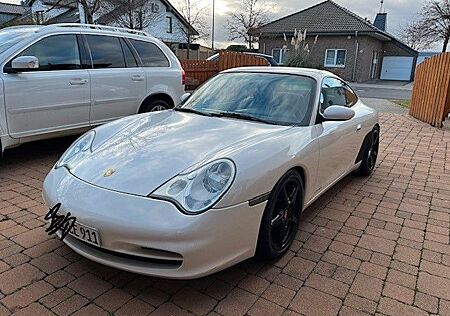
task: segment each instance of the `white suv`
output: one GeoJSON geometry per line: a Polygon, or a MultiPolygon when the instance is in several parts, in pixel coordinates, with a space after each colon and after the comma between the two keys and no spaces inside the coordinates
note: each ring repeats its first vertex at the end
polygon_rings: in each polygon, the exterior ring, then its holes
{"type": "Polygon", "coordinates": [[[127,115],[170,108],[177,104],[184,93],[185,74],[177,58],[165,44],[144,32],[104,26],[76,24],[57,24],[46,26],[23,26],[7,28],[0,31],[0,132],[0,155],[7,148],[29,141],[76,133],[90,127],[108,122],[127,115]]]}

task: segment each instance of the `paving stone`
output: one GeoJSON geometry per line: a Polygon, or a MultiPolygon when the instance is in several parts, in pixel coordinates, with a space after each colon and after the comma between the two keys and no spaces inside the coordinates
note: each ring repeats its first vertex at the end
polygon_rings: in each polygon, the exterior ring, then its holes
{"type": "Polygon", "coordinates": [[[292,301],[289,307],[293,310],[304,315],[336,315],[341,307],[342,303],[340,299],[330,295],[305,286],[300,289],[297,294],[292,301]]]}

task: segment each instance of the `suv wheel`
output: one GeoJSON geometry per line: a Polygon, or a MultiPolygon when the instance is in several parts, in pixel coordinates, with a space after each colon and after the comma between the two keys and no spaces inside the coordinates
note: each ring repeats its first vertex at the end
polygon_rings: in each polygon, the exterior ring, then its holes
{"type": "Polygon", "coordinates": [[[162,100],[153,100],[144,105],[142,109],[142,112],[150,112],[161,111],[165,110],[170,109],[170,106],[166,101],[162,100]]]}

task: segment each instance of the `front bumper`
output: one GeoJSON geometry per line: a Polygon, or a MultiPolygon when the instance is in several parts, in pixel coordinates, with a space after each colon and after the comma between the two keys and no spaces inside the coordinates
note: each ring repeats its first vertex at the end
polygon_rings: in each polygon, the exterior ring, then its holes
{"type": "Polygon", "coordinates": [[[94,247],[68,235],[63,241],[79,254],[92,260],[112,267],[142,274],[179,279],[190,279],[204,276],[226,268],[253,256],[255,252],[259,229],[266,202],[250,207],[248,202],[222,209],[213,209],[199,215],[184,215],[172,203],[155,199],[112,191],[89,184],[75,177],[66,168],[59,168],[51,171],[44,181],[43,197],[49,208],[61,202],[60,213],[71,212],[78,222],[98,230],[101,241],[101,248],[94,247]]]}

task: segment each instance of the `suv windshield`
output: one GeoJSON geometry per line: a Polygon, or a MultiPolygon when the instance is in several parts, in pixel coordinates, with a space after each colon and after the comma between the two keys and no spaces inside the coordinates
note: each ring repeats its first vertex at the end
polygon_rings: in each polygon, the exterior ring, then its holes
{"type": "Polygon", "coordinates": [[[218,75],[206,83],[198,90],[183,104],[174,109],[176,110],[206,115],[227,117],[238,119],[248,120],[280,125],[296,125],[305,126],[309,125],[313,104],[316,83],[314,79],[303,76],[285,74],[263,73],[226,73],[218,75]]]}
{"type": "Polygon", "coordinates": [[[13,29],[7,29],[0,31],[0,54],[19,42],[24,39],[31,36],[37,29],[38,28],[15,28],[13,29]]]}

